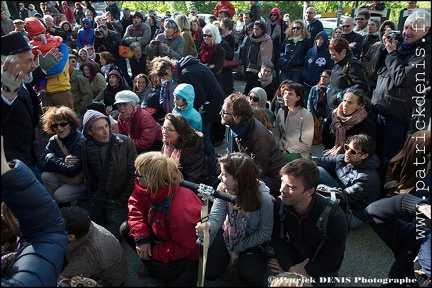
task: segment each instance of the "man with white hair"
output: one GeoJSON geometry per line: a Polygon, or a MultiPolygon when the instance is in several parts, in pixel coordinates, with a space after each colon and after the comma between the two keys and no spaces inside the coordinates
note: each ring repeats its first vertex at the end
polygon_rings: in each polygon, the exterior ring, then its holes
{"type": "MultiPolygon", "coordinates": [[[[374,70],[378,71],[377,85],[372,97],[372,103],[374,110],[377,133],[377,148],[376,153],[381,160],[380,175],[383,184],[390,159],[401,149],[407,136],[410,120],[412,116],[424,115],[426,119],[424,104],[426,100],[422,90],[426,87],[431,75],[429,66],[431,62],[431,39],[430,34],[431,18],[430,13],[420,8],[412,12],[406,19],[402,33],[402,39],[388,27],[382,37],[383,41],[375,55],[374,70]]],[[[420,120],[417,124],[419,130],[428,129],[420,120]]]]}
{"type": "Polygon", "coordinates": [[[67,36],[65,31],[63,31],[61,27],[55,25],[53,17],[49,15],[45,15],[44,17],[43,15],[43,22],[44,22],[46,27],[46,31],[50,34],[54,36],[59,36],[64,39],[62,40],[67,40],[67,36]]]}
{"type": "MultiPolygon", "coordinates": [[[[313,42],[316,36],[319,32],[323,31],[323,25],[321,21],[315,18],[316,14],[317,14],[315,8],[311,6],[309,6],[305,11],[305,21],[307,30],[311,33],[310,41],[313,42]]],[[[312,44],[311,47],[313,46],[312,44]]]]}
{"type": "Polygon", "coordinates": [[[343,22],[341,26],[343,34],[340,36],[345,39],[349,42],[349,46],[351,50],[355,57],[360,58],[360,55],[361,49],[363,45],[363,36],[360,34],[353,31],[356,25],[353,18],[349,17],[347,17],[343,22]]]}
{"type": "Polygon", "coordinates": [[[35,129],[39,123],[40,109],[40,101],[32,87],[39,80],[45,76],[45,72],[52,68],[62,56],[57,47],[52,49],[45,57],[39,56],[39,62],[40,66],[36,66],[32,49],[38,48],[28,44],[21,33],[17,32],[2,36],[1,59],[2,67],[1,77],[2,81],[1,92],[1,110],[2,124],[1,128],[4,139],[4,147],[7,160],[19,159],[27,165],[30,169],[35,168],[36,160],[38,155],[34,148],[35,138],[35,129]]]}

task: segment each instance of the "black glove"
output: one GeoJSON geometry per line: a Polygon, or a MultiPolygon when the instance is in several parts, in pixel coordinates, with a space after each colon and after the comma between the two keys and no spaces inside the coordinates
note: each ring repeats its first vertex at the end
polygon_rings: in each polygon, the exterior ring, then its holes
{"type": "Polygon", "coordinates": [[[49,53],[48,52],[45,56],[41,55],[38,56],[39,62],[39,64],[42,70],[47,71],[51,69],[56,63],[57,65],[57,61],[55,57],[49,53]]]}

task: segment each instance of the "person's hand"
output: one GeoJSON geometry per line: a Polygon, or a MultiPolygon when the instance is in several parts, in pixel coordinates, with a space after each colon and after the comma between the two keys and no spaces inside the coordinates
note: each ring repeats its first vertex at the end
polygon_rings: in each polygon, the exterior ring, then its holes
{"type": "Polygon", "coordinates": [[[385,31],[385,32],[382,37],[385,47],[388,53],[390,53],[396,50],[397,48],[397,40],[394,38],[388,38],[389,35],[392,30],[391,28],[387,28],[385,31]]]}
{"type": "Polygon", "coordinates": [[[59,50],[58,48],[51,48],[44,56],[40,50],[37,50],[38,54],[38,62],[42,70],[47,71],[49,70],[61,60],[63,55],[59,50]]]}
{"type": "Polygon", "coordinates": [[[15,97],[16,93],[21,87],[23,83],[24,73],[21,68],[19,60],[8,57],[4,62],[2,66],[2,71],[1,75],[2,83],[2,93],[7,99],[11,101],[15,97]]]}
{"type": "Polygon", "coordinates": [[[196,236],[201,237],[205,236],[204,235],[203,231],[206,230],[210,231],[210,227],[211,225],[207,222],[201,223],[203,222],[198,222],[196,226],[195,227],[196,232],[196,236]]]}
{"type": "Polygon", "coordinates": [[[73,165],[78,161],[78,157],[70,154],[71,155],[68,155],[66,156],[64,161],[68,166],[72,166],[73,165]]]}
{"type": "Polygon", "coordinates": [[[291,266],[288,272],[294,272],[302,275],[308,278],[312,277],[306,272],[306,271],[304,267],[309,261],[309,257],[302,262],[298,264],[291,266]]]}
{"type": "Polygon", "coordinates": [[[277,259],[272,258],[268,260],[268,267],[270,267],[271,271],[275,273],[281,273],[285,272],[279,264],[277,259]]]}
{"type": "Polygon", "coordinates": [[[232,266],[236,266],[237,264],[238,259],[238,255],[234,252],[231,252],[230,257],[230,265],[232,266]]]}
{"type": "Polygon", "coordinates": [[[136,251],[140,259],[146,260],[150,260],[150,258],[152,255],[151,247],[150,243],[145,243],[147,244],[142,244],[138,246],[136,246],[136,251]]]}

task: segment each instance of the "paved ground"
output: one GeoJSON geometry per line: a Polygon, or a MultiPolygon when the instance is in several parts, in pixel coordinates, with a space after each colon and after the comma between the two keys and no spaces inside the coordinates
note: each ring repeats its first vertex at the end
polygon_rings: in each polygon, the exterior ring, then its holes
{"type": "MultiPolygon", "coordinates": [[[[366,222],[362,227],[350,231],[346,244],[345,256],[338,278],[342,283],[337,284],[338,287],[375,287],[380,286],[382,279],[386,278],[387,273],[393,261],[393,256],[391,252],[366,222]]],[[[125,250],[128,262],[128,276],[125,282],[125,287],[159,287],[163,284],[158,280],[150,277],[140,278],[136,276],[136,271],[141,263],[135,252],[123,241],[122,244],[125,250]]],[[[211,287],[238,287],[242,285],[239,280],[236,274],[228,272],[222,277],[214,281],[206,281],[204,286],[211,287]]],[[[312,155],[317,156],[321,156],[323,151],[322,145],[314,145],[312,148],[312,155]]],[[[244,88],[244,81],[236,80],[235,85],[237,91],[243,92],[244,88]]],[[[216,150],[223,153],[225,143],[216,150]]]]}

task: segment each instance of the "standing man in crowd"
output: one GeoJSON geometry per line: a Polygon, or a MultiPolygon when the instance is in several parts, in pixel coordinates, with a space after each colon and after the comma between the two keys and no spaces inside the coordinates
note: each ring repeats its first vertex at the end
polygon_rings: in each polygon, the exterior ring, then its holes
{"type": "Polygon", "coordinates": [[[368,33],[368,23],[370,19],[371,16],[369,11],[367,10],[362,10],[357,14],[357,18],[355,20],[357,21],[357,25],[354,31],[359,34],[363,36],[367,35],[368,33]]]}
{"type": "Polygon", "coordinates": [[[306,27],[309,32],[310,32],[311,36],[309,39],[310,43],[309,47],[313,47],[316,35],[324,29],[321,21],[315,18],[316,14],[316,11],[314,7],[310,6],[305,10],[305,17],[306,27]]]}
{"type": "Polygon", "coordinates": [[[353,31],[353,30],[355,26],[354,19],[350,17],[347,17],[343,22],[341,26],[342,28],[343,34],[340,36],[345,39],[349,42],[349,46],[352,52],[356,58],[360,58],[360,55],[361,49],[363,45],[363,36],[360,34],[353,31]]]}
{"type": "Polygon", "coordinates": [[[375,55],[374,70],[378,71],[377,85],[371,101],[374,109],[377,132],[377,154],[381,161],[380,176],[383,184],[390,159],[402,148],[407,134],[412,114],[423,114],[421,110],[415,109],[417,101],[425,100],[419,91],[418,86],[426,86],[426,82],[430,81],[431,71],[426,65],[431,62],[431,38],[430,34],[431,20],[430,13],[422,9],[417,9],[407,17],[402,34],[403,42],[398,44],[397,35],[392,34],[388,27],[383,35],[384,41],[375,55]]]}

